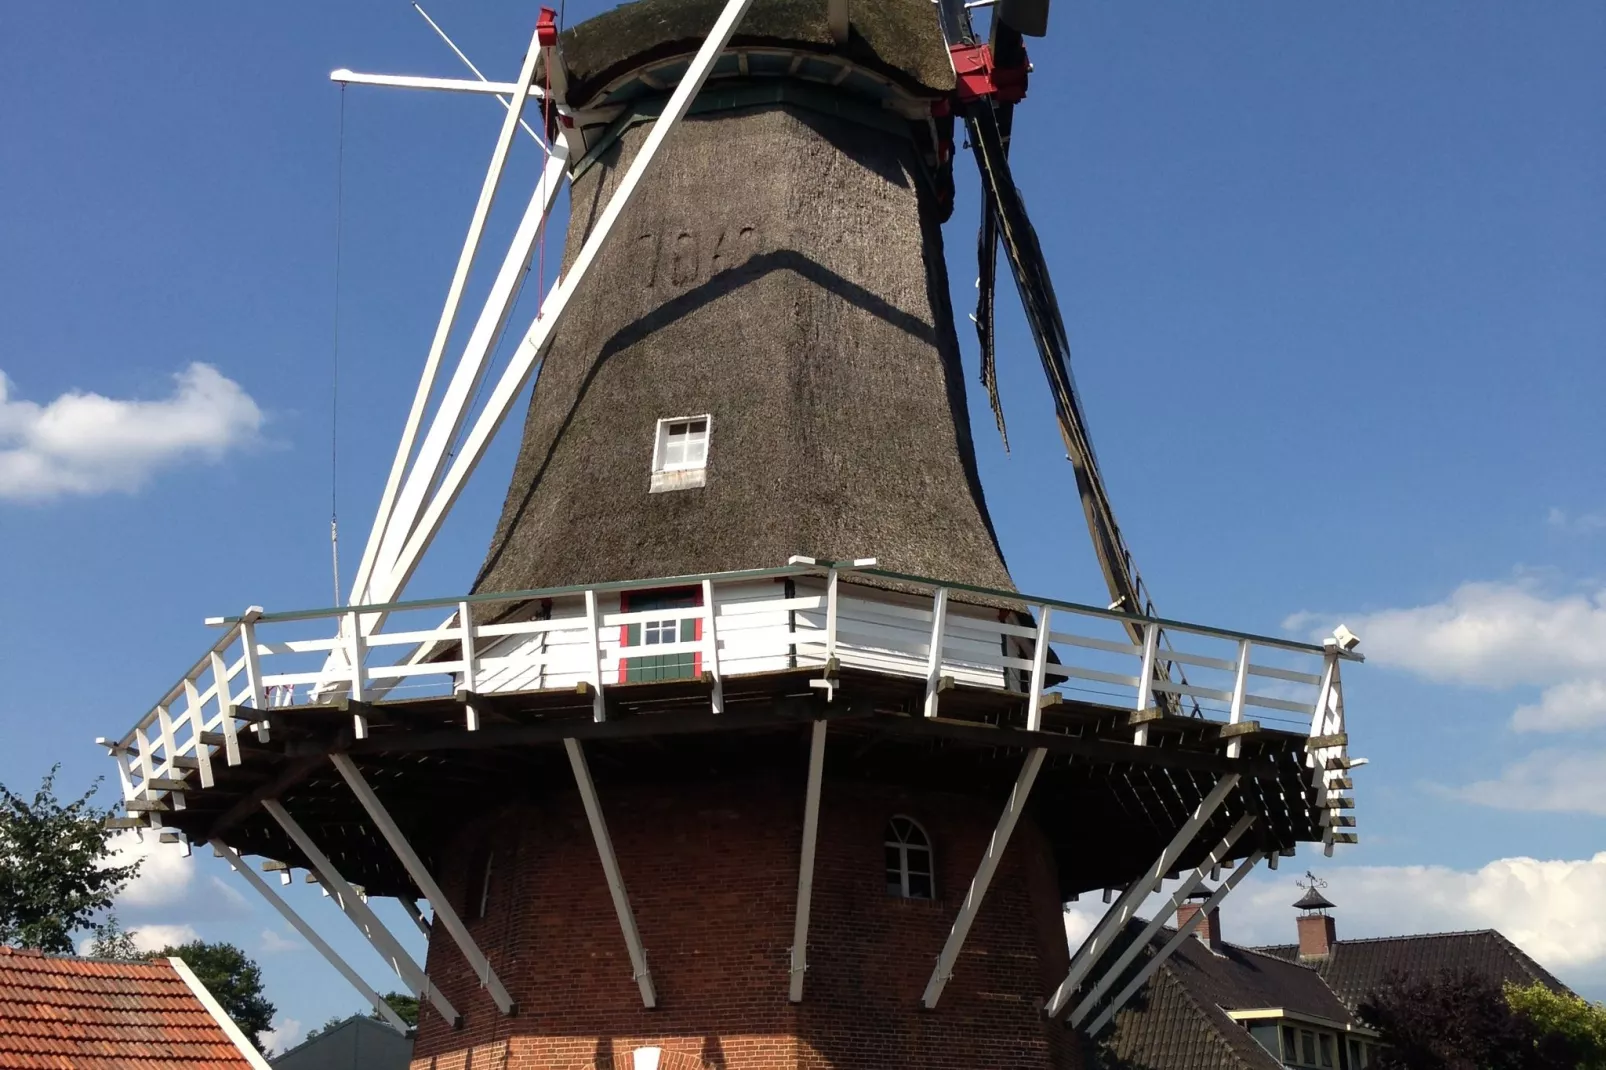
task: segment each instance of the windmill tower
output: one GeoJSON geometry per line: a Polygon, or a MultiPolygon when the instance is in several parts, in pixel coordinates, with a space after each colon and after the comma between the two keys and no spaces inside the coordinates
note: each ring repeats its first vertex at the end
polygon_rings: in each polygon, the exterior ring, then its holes
{"type": "Polygon", "coordinates": [[[316,880],[424,1005],[414,1065],[434,1067],[1078,1067],[1077,1029],[1097,1032],[1133,990],[1114,991],[1136,952],[1114,939],[1168,876],[1181,880],[1154,929],[1220,866],[1237,864],[1202,908],[1209,911],[1254,866],[1307,842],[1353,842],[1340,662],[1359,659],[1347,631],[1321,646],[1157,618],[1122,542],[1088,442],[1048,273],[1007,168],[1011,114],[1026,85],[1022,32],[1042,32],[1043,9],[1003,6],[984,45],[960,3],[640,0],[562,32],[545,11],[517,82],[336,74],[338,81],[504,95],[506,117],[349,607],[217,618],[219,641],[124,738],[103,741],[118,761],[130,826],[213,846],[391,1020],[376,992],[245,859],[316,880]],[[954,130],[961,119],[983,178],[980,336],[990,385],[993,260],[1001,244],[1039,350],[1112,604],[1082,605],[1018,593],[1004,567],[976,470],[940,229],[951,208],[954,130]],[[451,599],[396,600],[520,389],[537,373],[513,480],[473,591],[451,599]],[[548,162],[427,430],[422,423],[513,138],[533,118],[548,162]],[[562,183],[572,196],[564,273],[477,414],[470,404],[562,183]],[[1064,938],[1062,903],[1102,889],[1109,909],[1072,955],[1064,938]],[[367,904],[374,896],[400,899],[428,940],[421,962],[367,904]]]}

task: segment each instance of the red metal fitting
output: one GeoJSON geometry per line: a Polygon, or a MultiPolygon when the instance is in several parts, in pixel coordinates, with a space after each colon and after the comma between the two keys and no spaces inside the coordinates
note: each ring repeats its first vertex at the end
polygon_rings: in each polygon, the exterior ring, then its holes
{"type": "Polygon", "coordinates": [[[544,48],[555,46],[558,41],[558,30],[556,22],[556,10],[544,6],[540,8],[537,27],[539,45],[544,48]]]}
{"type": "Polygon", "coordinates": [[[963,45],[949,46],[957,78],[956,98],[962,103],[969,103],[986,96],[995,96],[1000,103],[1016,103],[1025,97],[1028,68],[1024,60],[1018,67],[996,68],[989,46],[983,44],[963,45]]]}

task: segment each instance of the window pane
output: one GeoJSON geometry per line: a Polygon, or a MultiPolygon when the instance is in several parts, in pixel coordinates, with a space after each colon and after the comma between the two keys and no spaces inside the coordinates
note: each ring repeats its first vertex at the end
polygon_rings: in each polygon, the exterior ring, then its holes
{"type": "Polygon", "coordinates": [[[707,438],[697,438],[688,442],[686,453],[686,463],[693,466],[702,464],[706,461],[707,443],[707,438]]]}
{"type": "Polygon", "coordinates": [[[1334,1067],[1333,1037],[1322,1033],[1319,1038],[1321,1061],[1322,1067],[1334,1067]]]}
{"type": "Polygon", "coordinates": [[[705,434],[707,430],[707,420],[696,420],[685,425],[689,433],[700,435],[705,434]]]}
{"type": "Polygon", "coordinates": [[[907,848],[908,866],[911,874],[918,873],[929,876],[931,872],[930,852],[927,848],[919,846],[911,846],[907,848]]]}
{"type": "Polygon", "coordinates": [[[885,847],[886,867],[889,872],[901,873],[903,865],[902,852],[897,846],[889,845],[885,847]]]}
{"type": "Polygon", "coordinates": [[[1315,1039],[1314,1034],[1308,1031],[1302,1031],[1301,1034],[1303,1062],[1314,1067],[1316,1060],[1315,1039]]]}
{"type": "Polygon", "coordinates": [[[1283,1046],[1282,1058],[1287,1062],[1297,1062],[1296,1034],[1292,1027],[1284,1026],[1282,1030],[1283,1046]]]}
{"type": "Polygon", "coordinates": [[[932,884],[930,874],[919,874],[912,872],[909,875],[909,897],[920,899],[933,899],[932,884]]]}

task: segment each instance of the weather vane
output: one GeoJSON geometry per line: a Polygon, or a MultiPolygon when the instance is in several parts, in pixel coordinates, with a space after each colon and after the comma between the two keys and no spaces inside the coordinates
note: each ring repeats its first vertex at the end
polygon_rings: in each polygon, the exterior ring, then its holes
{"type": "Polygon", "coordinates": [[[1299,887],[1308,892],[1315,892],[1328,886],[1328,882],[1318,877],[1312,872],[1307,870],[1304,879],[1297,879],[1293,882],[1299,887]]]}

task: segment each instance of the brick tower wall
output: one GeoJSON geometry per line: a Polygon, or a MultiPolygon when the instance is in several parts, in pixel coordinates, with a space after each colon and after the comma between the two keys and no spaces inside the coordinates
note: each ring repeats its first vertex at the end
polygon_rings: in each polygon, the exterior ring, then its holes
{"type": "Polygon", "coordinates": [[[906,1065],[941,1070],[1068,1070],[1076,1065],[1064,1027],[1044,1023],[1041,998],[1065,975],[1068,958],[1051,854],[1031,820],[1021,821],[937,1010],[922,1010],[919,999],[993,828],[1003,800],[829,780],[823,791],[804,1002],[792,1005],[786,996],[804,801],[801,776],[695,784],[598,786],[658,994],[659,1008],[644,1010],[590,831],[576,792],[557,792],[552,802],[510,808],[472,822],[445,861],[445,889],[520,1007],[515,1017],[501,1017],[445,931],[437,929],[429,944],[428,970],[464,1017],[463,1029],[453,1031],[425,1004],[414,1055],[413,1070],[629,1069],[637,1046],[662,1047],[661,1070],[867,1070],[906,1065]],[[885,892],[883,835],[894,813],[916,818],[932,836],[937,900],[902,900],[885,892]],[[482,869],[487,847],[494,850],[485,916],[478,918],[482,869]]]}

